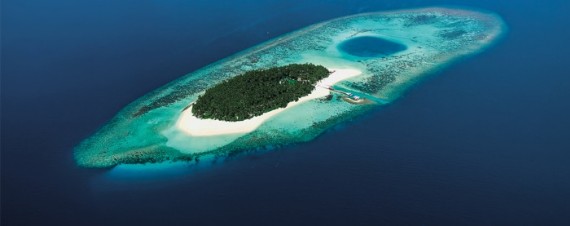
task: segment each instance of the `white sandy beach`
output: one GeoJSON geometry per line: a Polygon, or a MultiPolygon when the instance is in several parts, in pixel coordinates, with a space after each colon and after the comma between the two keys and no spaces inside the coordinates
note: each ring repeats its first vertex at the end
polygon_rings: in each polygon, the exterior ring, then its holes
{"type": "Polygon", "coordinates": [[[242,121],[233,122],[209,119],[201,119],[194,116],[191,111],[191,107],[182,112],[176,124],[177,129],[191,136],[211,136],[233,134],[243,134],[251,132],[260,126],[263,122],[276,115],[303,102],[327,96],[331,91],[324,87],[331,86],[343,80],[360,75],[361,71],[354,69],[341,69],[329,68],[329,70],[334,72],[326,78],[320,81],[314,90],[308,95],[301,98],[295,102],[291,102],[284,108],[276,109],[253,118],[242,121]]]}

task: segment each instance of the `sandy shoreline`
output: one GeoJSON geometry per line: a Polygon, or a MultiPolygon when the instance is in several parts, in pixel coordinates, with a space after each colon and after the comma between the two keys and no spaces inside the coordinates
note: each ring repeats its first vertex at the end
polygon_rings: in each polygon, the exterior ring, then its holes
{"type": "Polygon", "coordinates": [[[301,98],[295,102],[291,102],[284,108],[279,108],[255,117],[243,121],[233,122],[209,119],[201,119],[194,116],[191,111],[191,107],[183,111],[176,123],[176,128],[181,131],[191,136],[211,136],[231,134],[242,134],[251,132],[260,126],[263,122],[280,113],[301,103],[314,99],[320,98],[329,95],[330,91],[324,87],[333,85],[341,81],[361,74],[361,71],[354,69],[339,69],[329,68],[329,70],[334,72],[326,78],[318,82],[319,85],[308,95],[301,98]]]}

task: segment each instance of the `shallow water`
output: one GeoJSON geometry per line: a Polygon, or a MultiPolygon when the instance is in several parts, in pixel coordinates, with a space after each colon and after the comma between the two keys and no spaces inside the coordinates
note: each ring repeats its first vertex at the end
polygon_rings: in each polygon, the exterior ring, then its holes
{"type": "Polygon", "coordinates": [[[189,160],[213,156],[222,157],[270,145],[285,145],[312,140],[331,127],[362,114],[376,105],[385,104],[397,99],[408,88],[433,71],[446,67],[458,58],[483,51],[501,37],[507,29],[500,17],[491,13],[448,8],[424,8],[418,9],[358,14],[326,21],[300,29],[245,50],[189,74],[140,98],[125,108],[98,132],[78,145],[75,156],[79,165],[87,167],[107,167],[123,163],[138,163],[189,160]],[[213,136],[192,136],[180,129],[177,122],[183,110],[198,98],[203,91],[219,82],[249,70],[264,68],[293,63],[311,63],[324,66],[332,70],[347,68],[362,71],[358,75],[334,85],[338,89],[384,101],[365,104],[351,104],[343,100],[340,94],[334,92],[331,100],[314,99],[285,110],[265,122],[254,131],[249,133],[213,136]],[[385,50],[393,50],[380,55],[364,57],[347,54],[342,50],[354,50],[364,44],[369,45],[371,50],[385,50]],[[391,47],[389,42],[383,39],[394,40],[391,47]]]}

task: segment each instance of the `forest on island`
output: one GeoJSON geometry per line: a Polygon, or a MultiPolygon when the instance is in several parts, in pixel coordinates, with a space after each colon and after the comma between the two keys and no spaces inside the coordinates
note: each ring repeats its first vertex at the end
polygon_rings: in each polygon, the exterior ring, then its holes
{"type": "Polygon", "coordinates": [[[214,119],[226,121],[240,121],[248,119],[279,108],[286,107],[289,102],[296,101],[301,97],[308,95],[314,90],[314,85],[320,80],[329,76],[330,72],[323,66],[311,64],[291,64],[289,65],[259,70],[253,70],[224,81],[212,87],[199,97],[192,107],[192,113],[197,117],[205,119],[214,119]]]}

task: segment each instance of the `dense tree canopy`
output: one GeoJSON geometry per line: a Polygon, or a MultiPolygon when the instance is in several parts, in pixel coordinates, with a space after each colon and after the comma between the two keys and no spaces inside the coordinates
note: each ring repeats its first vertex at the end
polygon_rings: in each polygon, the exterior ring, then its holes
{"type": "Polygon", "coordinates": [[[229,121],[240,121],[248,119],[279,108],[286,107],[289,102],[296,101],[301,97],[305,96],[311,93],[316,82],[328,76],[330,73],[325,67],[312,64],[291,64],[286,66],[272,68],[261,70],[253,70],[224,81],[217,85],[209,89],[202,95],[198,99],[192,106],[192,113],[199,118],[229,121]]]}

